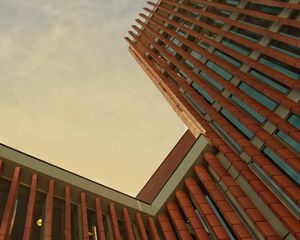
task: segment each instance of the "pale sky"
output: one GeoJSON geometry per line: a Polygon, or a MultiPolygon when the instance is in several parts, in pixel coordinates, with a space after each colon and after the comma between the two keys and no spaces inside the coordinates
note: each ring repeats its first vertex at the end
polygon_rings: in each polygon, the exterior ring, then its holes
{"type": "Polygon", "coordinates": [[[174,146],[186,130],[184,125],[128,51],[128,45],[123,38],[145,5],[145,1],[137,0],[55,0],[48,1],[34,0],[0,0],[0,107],[1,111],[0,124],[0,142],[88,178],[128,194],[135,196],[174,146]]]}

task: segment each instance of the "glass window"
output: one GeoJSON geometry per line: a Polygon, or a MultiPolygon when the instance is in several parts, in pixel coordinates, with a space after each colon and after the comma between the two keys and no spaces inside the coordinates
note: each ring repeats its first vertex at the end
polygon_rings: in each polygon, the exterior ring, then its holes
{"type": "Polygon", "coordinates": [[[32,239],[41,239],[42,231],[42,230],[44,226],[45,208],[46,206],[46,194],[45,194],[38,192],[36,194],[36,198],[34,212],[32,230],[32,239]]]}
{"type": "Polygon", "coordinates": [[[237,67],[240,67],[241,66],[241,62],[230,56],[218,50],[215,50],[214,53],[223,59],[227,62],[228,62],[237,67]]]}
{"type": "Polygon", "coordinates": [[[192,50],[191,53],[191,55],[197,59],[197,60],[201,60],[202,57],[203,56],[194,50],[192,50]]]}
{"type": "Polygon", "coordinates": [[[278,82],[272,78],[271,78],[260,72],[256,70],[252,69],[251,68],[250,73],[251,75],[264,82],[265,83],[266,83],[275,89],[285,94],[287,94],[289,92],[290,88],[278,82]]]}
{"type": "Polygon", "coordinates": [[[300,130],[300,117],[294,114],[290,114],[292,115],[288,118],[288,122],[290,123],[299,130],[300,130]]]}
{"type": "Polygon", "coordinates": [[[293,148],[296,152],[300,153],[300,144],[294,140],[294,139],[287,135],[283,132],[279,130],[276,133],[277,136],[279,137],[285,142],[293,148]]]}
{"type": "Polygon", "coordinates": [[[296,203],[277,185],[272,179],[259,165],[254,162],[252,162],[251,165],[255,171],[259,174],[262,179],[264,179],[273,190],[277,194],[285,201],[292,210],[294,212],[299,216],[300,216],[300,209],[296,203]]]}
{"type": "Polygon", "coordinates": [[[175,50],[169,46],[168,45],[167,49],[171,54],[175,53],[175,50]]]}
{"type": "Polygon", "coordinates": [[[240,0],[223,0],[220,2],[225,3],[229,5],[234,5],[235,6],[239,4],[240,2],[240,0]]]}
{"type": "Polygon", "coordinates": [[[175,38],[174,37],[171,41],[176,45],[178,46],[180,43],[180,41],[175,38]]]}
{"type": "Polygon", "coordinates": [[[9,191],[11,183],[11,182],[5,179],[2,179],[1,177],[0,186],[0,193],[1,191],[0,198],[0,219],[4,218],[3,217],[4,212],[6,203],[7,201],[9,191]]]}
{"type": "Polygon", "coordinates": [[[226,46],[232,49],[241,54],[246,56],[247,55],[253,50],[236,42],[231,40],[225,39],[223,39],[221,43],[225,46],[226,46]]]}
{"type": "Polygon", "coordinates": [[[206,64],[207,68],[208,67],[224,78],[224,79],[229,80],[232,78],[232,75],[226,71],[225,70],[214,63],[212,61],[208,60],[206,64]]]}
{"type": "Polygon", "coordinates": [[[186,32],[182,31],[181,29],[177,29],[176,31],[179,35],[184,36],[185,36],[186,32]]]}
{"type": "Polygon", "coordinates": [[[280,12],[281,14],[282,8],[278,7],[264,5],[252,3],[248,3],[250,4],[247,4],[246,9],[248,9],[256,11],[260,11],[264,13],[274,15],[278,15],[280,12]]]}
{"type": "Polygon", "coordinates": [[[300,78],[300,69],[297,69],[284,63],[267,56],[263,55],[263,56],[259,58],[259,62],[264,64],[275,70],[276,70],[296,80],[300,78]]]}
{"type": "Polygon", "coordinates": [[[225,23],[223,21],[217,20],[216,19],[214,20],[213,21],[211,24],[216,27],[218,28],[222,28],[223,27],[225,23]]]}
{"type": "Polygon", "coordinates": [[[287,164],[280,158],[279,159],[278,155],[273,152],[270,148],[266,147],[265,146],[262,150],[263,154],[273,162],[287,174],[296,184],[300,185],[300,175],[292,168],[287,164]]]}
{"type": "Polygon", "coordinates": [[[254,135],[248,128],[237,119],[229,112],[225,109],[223,108],[220,112],[227,120],[233,124],[235,128],[236,128],[245,136],[249,139],[252,139],[254,135]]]}
{"type": "Polygon", "coordinates": [[[294,27],[284,25],[280,28],[279,32],[280,34],[290,37],[300,40],[300,33],[299,29],[294,27]]]}
{"type": "Polygon", "coordinates": [[[191,84],[194,89],[202,96],[205,98],[208,103],[213,104],[215,101],[212,97],[201,88],[197,83],[194,82],[191,84]]]}
{"type": "Polygon", "coordinates": [[[223,128],[221,128],[217,122],[213,121],[212,124],[217,130],[218,132],[233,149],[239,154],[242,152],[242,149],[239,144],[237,144],[223,128]]]}
{"type": "Polygon", "coordinates": [[[62,200],[55,198],[53,200],[53,212],[52,233],[53,239],[64,239],[64,235],[65,221],[64,222],[65,216],[65,202],[62,200]]]}
{"type": "Polygon", "coordinates": [[[237,20],[241,22],[243,22],[250,25],[253,25],[257,27],[263,28],[265,29],[271,26],[272,22],[261,18],[251,16],[243,14],[240,14],[237,20]]]}
{"type": "Polygon", "coordinates": [[[296,58],[300,59],[300,48],[298,47],[293,46],[286,43],[281,42],[274,40],[272,40],[269,45],[272,48],[279,51],[289,55],[296,58]]]}
{"type": "Polygon", "coordinates": [[[247,84],[243,82],[239,85],[239,89],[240,89],[255,100],[260,103],[266,107],[271,110],[273,110],[277,107],[277,103],[264,95],[253,88],[247,84]]]}
{"type": "Polygon", "coordinates": [[[9,235],[10,235],[9,239],[22,239],[23,235],[26,217],[28,202],[29,191],[30,189],[21,185],[19,187],[18,193],[12,214],[11,224],[10,229],[9,235]]]}
{"type": "Polygon", "coordinates": [[[230,226],[226,221],[223,216],[223,215],[215,204],[212,199],[209,195],[206,195],[205,197],[207,200],[209,204],[213,210],[217,217],[220,221],[225,230],[229,236],[230,238],[230,240],[233,240],[238,239],[235,235],[230,226]]]}
{"type": "Polygon", "coordinates": [[[223,86],[216,81],[212,78],[206,73],[202,71],[198,74],[205,79],[214,87],[218,90],[221,91],[224,89],[223,86]]]}
{"type": "Polygon", "coordinates": [[[234,27],[232,27],[229,31],[237,35],[245,38],[252,41],[257,42],[262,38],[262,35],[257,34],[240,28],[234,27]]]}
{"type": "Polygon", "coordinates": [[[177,74],[184,79],[187,79],[188,78],[187,75],[180,70],[180,72],[179,70],[177,74]]]}
{"type": "Polygon", "coordinates": [[[265,122],[266,118],[262,116],[262,115],[257,112],[252,108],[246,104],[238,98],[236,96],[232,95],[230,98],[232,101],[233,102],[236,104],[249,114],[259,122],[261,123],[265,122]]]}
{"type": "Polygon", "coordinates": [[[201,107],[200,106],[189,94],[185,93],[183,95],[185,98],[191,105],[195,110],[203,116],[207,115],[206,114],[205,110],[201,107]]]}
{"type": "Polygon", "coordinates": [[[208,44],[197,39],[196,40],[197,45],[198,45],[205,49],[209,48],[209,45],[208,44]]]}
{"type": "Polygon", "coordinates": [[[195,209],[196,214],[203,226],[206,232],[210,234],[210,232],[207,224],[204,219],[204,218],[201,214],[198,209],[195,209]]]}
{"type": "Polygon", "coordinates": [[[185,60],[184,62],[187,67],[191,69],[195,68],[195,65],[191,62],[189,60],[185,60]]]}

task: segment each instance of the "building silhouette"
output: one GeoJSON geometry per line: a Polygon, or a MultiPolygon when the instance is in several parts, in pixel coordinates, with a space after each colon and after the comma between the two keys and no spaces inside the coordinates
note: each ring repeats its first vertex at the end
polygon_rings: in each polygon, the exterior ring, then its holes
{"type": "Polygon", "coordinates": [[[0,194],[0,239],[68,239],[102,239],[184,239],[300,239],[300,130],[300,81],[300,4],[298,0],[277,1],[273,0],[163,0],[150,3],[130,32],[131,38],[127,38],[130,52],[148,75],[189,129],[180,140],[140,192],[136,199],[35,158],[4,145],[0,146],[1,169],[0,194]]]}

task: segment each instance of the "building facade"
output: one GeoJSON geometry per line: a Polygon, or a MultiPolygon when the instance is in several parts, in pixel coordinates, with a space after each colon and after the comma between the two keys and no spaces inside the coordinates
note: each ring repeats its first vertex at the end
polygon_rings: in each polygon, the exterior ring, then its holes
{"type": "Polygon", "coordinates": [[[135,198],[129,196],[42,161],[4,145],[0,145],[0,239],[23,240],[37,239],[96,240],[114,239],[118,240],[199,239],[300,239],[300,158],[300,110],[299,106],[300,92],[300,4],[298,0],[280,1],[266,0],[163,0],[149,3],[149,8],[145,8],[146,14],[140,14],[141,20],[137,19],[138,26],[132,25],[134,31],[130,31],[131,39],[126,38],[130,45],[129,50],[189,129],[135,198]]]}
{"type": "MultiPolygon", "coordinates": [[[[129,50],[185,123],[196,138],[200,135],[205,135],[218,150],[218,154],[204,153],[205,165],[196,168],[196,173],[199,179],[198,185],[204,194],[207,201],[212,203],[216,207],[230,231],[229,238],[238,239],[300,239],[300,157],[300,81],[300,4],[298,0],[275,1],[269,0],[163,0],[149,3],[149,5],[136,21],[138,25],[132,25],[131,38],[125,38],[130,45],[129,50]],[[222,196],[216,194],[221,188],[222,196]]],[[[201,208],[199,201],[197,207],[204,219],[208,211],[201,208]]],[[[187,220],[187,214],[183,211],[177,217],[187,220]]],[[[213,235],[218,239],[223,239],[213,227],[213,235]]],[[[178,199],[174,206],[183,209],[178,199]]],[[[178,236],[179,227],[173,222],[178,236]]],[[[207,219],[210,227],[215,225],[207,219]]],[[[192,189],[186,186],[185,193],[192,189]]]]}

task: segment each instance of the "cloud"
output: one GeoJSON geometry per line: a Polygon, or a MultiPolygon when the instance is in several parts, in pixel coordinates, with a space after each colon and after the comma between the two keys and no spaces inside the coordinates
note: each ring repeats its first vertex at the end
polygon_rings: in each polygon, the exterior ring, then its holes
{"type": "Polygon", "coordinates": [[[143,2],[136,0],[121,1],[117,0],[87,1],[82,0],[41,2],[37,0],[17,1],[2,1],[0,12],[0,68],[2,75],[0,81],[0,107],[3,114],[0,120],[0,134],[4,143],[78,173],[97,181],[107,183],[112,187],[132,194],[136,193],[147,180],[184,132],[185,127],[129,53],[123,37],[143,6],[143,2]],[[136,177],[134,171],[138,170],[142,173],[134,186],[131,179],[136,177]],[[90,168],[86,169],[82,168],[88,161],[90,168]],[[116,179],[116,175],[122,175],[123,179],[116,179]]]}

